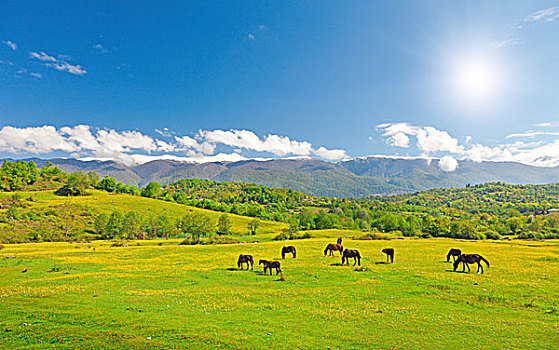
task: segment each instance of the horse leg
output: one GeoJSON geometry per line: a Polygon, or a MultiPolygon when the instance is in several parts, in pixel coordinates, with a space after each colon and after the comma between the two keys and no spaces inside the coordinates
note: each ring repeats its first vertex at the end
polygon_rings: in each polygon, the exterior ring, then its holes
{"type": "Polygon", "coordinates": [[[359,267],[360,265],[360,257],[357,257],[358,263],[359,267]]]}

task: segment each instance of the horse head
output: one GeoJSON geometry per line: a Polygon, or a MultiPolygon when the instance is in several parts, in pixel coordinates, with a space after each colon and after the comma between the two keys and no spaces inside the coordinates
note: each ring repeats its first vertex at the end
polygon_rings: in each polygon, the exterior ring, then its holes
{"type": "Polygon", "coordinates": [[[460,256],[454,261],[453,266],[453,271],[457,271],[455,270],[459,267],[458,266],[461,261],[461,256],[460,256]]]}
{"type": "Polygon", "coordinates": [[[259,265],[265,264],[264,265],[268,263],[268,261],[261,259],[259,261],[259,265]]]}

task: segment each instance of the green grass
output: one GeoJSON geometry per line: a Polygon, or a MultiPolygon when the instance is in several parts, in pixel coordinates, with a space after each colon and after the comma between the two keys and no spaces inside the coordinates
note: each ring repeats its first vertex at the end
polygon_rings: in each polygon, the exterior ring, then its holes
{"type": "Polygon", "coordinates": [[[557,349],[559,337],[559,241],[533,242],[470,242],[444,239],[371,241],[344,240],[344,247],[361,250],[365,271],[355,271],[353,266],[340,266],[340,257],[323,257],[323,248],[333,239],[316,238],[289,242],[298,248],[298,258],[282,260],[285,282],[277,276],[264,275],[258,266],[252,271],[237,271],[236,258],[241,253],[254,255],[255,259],[280,259],[280,249],[287,242],[274,242],[210,246],[177,246],[178,240],[162,241],[139,241],[140,246],[111,247],[110,242],[98,241],[87,244],[52,243],[7,245],[0,251],[0,348],[11,349],[129,349],[173,348],[178,349],[296,349],[461,349],[472,347],[479,349],[557,349]],[[481,254],[492,263],[483,275],[450,272],[452,265],[445,262],[446,251],[452,247],[481,254]],[[385,257],[379,250],[391,246],[396,249],[395,264],[384,264],[385,257]]]}
{"type": "MultiPolygon", "coordinates": [[[[28,202],[31,206],[20,211],[52,207],[59,207],[64,205],[68,202],[73,205],[87,206],[98,212],[103,212],[110,213],[116,210],[125,213],[132,210],[145,217],[154,216],[165,214],[172,219],[179,219],[183,217],[188,210],[203,212],[213,218],[216,223],[219,217],[222,213],[214,211],[201,209],[171,202],[124,194],[111,194],[103,191],[93,190],[88,190],[89,195],[80,197],[63,197],[54,195],[54,191],[42,191],[20,192],[22,198],[34,197],[34,202],[28,202]]],[[[246,235],[248,232],[247,225],[253,218],[230,214],[226,214],[230,216],[232,224],[231,233],[237,235],[246,235]]],[[[287,225],[283,223],[270,221],[261,220],[259,228],[257,232],[260,235],[278,234],[287,225]]],[[[262,238],[257,235],[252,237],[257,240],[262,238]]],[[[10,197],[10,194],[5,193],[2,197],[10,197]]]]}

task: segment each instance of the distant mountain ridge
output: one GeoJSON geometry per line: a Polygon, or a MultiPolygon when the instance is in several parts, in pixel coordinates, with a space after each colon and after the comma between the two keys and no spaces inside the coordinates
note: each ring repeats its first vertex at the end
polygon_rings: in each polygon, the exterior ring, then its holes
{"type": "Polygon", "coordinates": [[[512,184],[542,184],[559,182],[559,167],[548,168],[538,167],[512,162],[484,162],[460,161],[457,169],[453,172],[445,172],[439,169],[437,160],[394,158],[370,156],[333,163],[312,158],[303,159],[246,160],[237,162],[222,162],[195,164],[168,160],[158,160],[138,165],[128,166],[112,161],[84,161],[68,158],[47,159],[31,158],[39,167],[49,161],[66,172],[84,171],[96,171],[101,177],[109,175],[126,184],[143,187],[151,181],[167,184],[186,178],[233,182],[248,182],[270,187],[281,187],[288,188],[311,195],[334,197],[362,197],[383,194],[405,193],[444,187],[463,187],[469,184],[475,184],[500,181],[512,184]]]}

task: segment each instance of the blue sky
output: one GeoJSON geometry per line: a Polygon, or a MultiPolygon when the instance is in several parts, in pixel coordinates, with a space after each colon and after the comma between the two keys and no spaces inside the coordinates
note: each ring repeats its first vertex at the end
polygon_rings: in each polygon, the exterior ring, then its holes
{"type": "Polygon", "coordinates": [[[72,2],[3,1],[0,5],[0,157],[67,157],[113,159],[129,163],[142,162],[162,156],[200,161],[308,156],[331,160],[370,155],[439,157],[442,170],[453,171],[458,159],[514,161],[543,166],[559,166],[559,1],[300,1],[291,3],[272,1],[123,2],[112,1],[72,2]]]}

